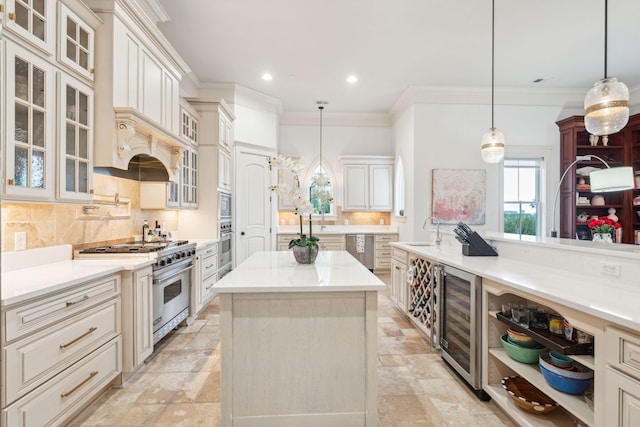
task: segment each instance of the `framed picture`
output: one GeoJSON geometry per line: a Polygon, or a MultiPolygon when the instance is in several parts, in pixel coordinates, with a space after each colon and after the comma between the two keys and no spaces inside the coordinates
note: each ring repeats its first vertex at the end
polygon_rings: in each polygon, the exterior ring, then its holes
{"type": "Polygon", "coordinates": [[[486,170],[479,170],[432,169],[432,217],[444,224],[455,224],[461,221],[465,223],[478,225],[485,224],[486,194],[486,170]]]}

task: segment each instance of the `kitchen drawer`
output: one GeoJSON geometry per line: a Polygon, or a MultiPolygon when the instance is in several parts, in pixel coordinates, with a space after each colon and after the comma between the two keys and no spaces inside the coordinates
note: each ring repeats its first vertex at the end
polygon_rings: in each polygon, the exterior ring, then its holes
{"type": "Polygon", "coordinates": [[[32,333],[52,325],[56,325],[79,312],[120,294],[120,275],[117,274],[89,282],[53,293],[41,299],[12,308],[8,308],[5,312],[5,339],[7,343],[27,334],[32,333]]]}
{"type": "Polygon", "coordinates": [[[218,269],[218,260],[217,256],[214,255],[206,257],[203,257],[201,263],[202,267],[202,280],[204,281],[208,279],[212,275],[216,273],[218,269]]]}
{"type": "Polygon", "coordinates": [[[280,243],[284,243],[288,244],[292,239],[296,239],[299,237],[298,234],[278,234],[277,237],[277,242],[280,243]]]}
{"type": "Polygon", "coordinates": [[[380,249],[376,248],[375,255],[376,258],[385,258],[389,260],[390,263],[392,255],[392,250],[390,249],[380,249]]]}
{"type": "Polygon", "coordinates": [[[376,234],[375,236],[375,240],[376,244],[379,242],[386,242],[397,241],[398,239],[398,235],[396,234],[376,234]]]}
{"type": "Polygon", "coordinates": [[[211,299],[217,293],[214,285],[217,281],[217,272],[210,276],[202,282],[202,298],[205,303],[211,299]]]}
{"type": "Polygon", "coordinates": [[[203,258],[211,256],[217,256],[218,251],[218,247],[217,243],[213,243],[215,244],[208,245],[200,249],[197,249],[197,255],[201,256],[203,258]]]}
{"type": "Polygon", "coordinates": [[[319,246],[320,250],[333,251],[342,251],[346,250],[345,244],[342,242],[330,242],[320,241],[319,246]]]}
{"type": "Polygon", "coordinates": [[[376,240],[375,245],[376,250],[388,250],[390,253],[392,248],[389,241],[383,241],[381,242],[376,240]]]}
{"type": "Polygon", "coordinates": [[[606,355],[607,363],[619,370],[639,380],[640,380],[640,336],[629,333],[615,327],[608,326],[605,331],[606,351],[606,355]]]}
{"type": "Polygon", "coordinates": [[[392,259],[393,259],[397,261],[406,265],[407,263],[407,253],[406,251],[394,248],[392,251],[392,259]]]}
{"type": "Polygon", "coordinates": [[[344,250],[345,240],[345,236],[341,234],[337,235],[333,234],[317,234],[319,235],[314,235],[319,238],[321,243],[332,243],[330,244],[338,243],[343,245],[343,249],[340,250],[344,250]]]}
{"type": "Polygon", "coordinates": [[[39,427],[47,425],[64,425],[69,417],[88,403],[121,372],[121,338],[119,336],[68,368],[46,383],[2,411],[3,425],[14,427],[39,427]]]}
{"type": "Polygon", "coordinates": [[[381,258],[376,257],[375,260],[374,269],[379,269],[390,270],[392,265],[391,257],[381,258]]]}
{"type": "Polygon", "coordinates": [[[48,380],[84,356],[120,334],[120,299],[113,299],[108,302],[37,333],[31,335],[8,346],[4,349],[3,362],[5,385],[2,402],[3,407],[19,398],[48,380]]]}
{"type": "Polygon", "coordinates": [[[276,251],[284,251],[289,250],[288,243],[277,243],[276,251]]]}

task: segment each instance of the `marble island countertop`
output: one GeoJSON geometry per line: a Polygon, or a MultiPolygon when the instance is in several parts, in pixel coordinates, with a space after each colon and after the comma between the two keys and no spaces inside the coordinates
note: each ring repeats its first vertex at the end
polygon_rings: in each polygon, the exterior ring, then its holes
{"type": "Polygon", "coordinates": [[[297,264],[291,251],[272,251],[270,252],[257,252],[217,282],[214,286],[219,293],[274,292],[319,292],[342,291],[380,291],[385,289],[384,283],[362,265],[346,251],[320,251],[314,264],[297,264]]]}
{"type": "MultiPolygon", "coordinates": [[[[443,245],[439,246],[417,242],[392,242],[391,245],[431,260],[455,267],[508,286],[567,306],[633,329],[640,330],[640,312],[637,305],[640,300],[640,285],[618,283],[610,276],[570,271],[568,266],[563,266],[563,260],[561,256],[554,262],[544,262],[539,258],[533,257],[528,260],[515,259],[503,249],[500,256],[462,256],[460,244],[443,245]]],[[[548,250],[553,243],[548,241],[543,244],[548,250]]]]}

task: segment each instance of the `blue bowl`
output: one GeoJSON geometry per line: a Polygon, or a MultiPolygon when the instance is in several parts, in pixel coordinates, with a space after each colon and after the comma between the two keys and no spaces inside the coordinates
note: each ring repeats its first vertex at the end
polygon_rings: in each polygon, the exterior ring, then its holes
{"type": "Polygon", "coordinates": [[[572,365],[573,363],[573,359],[563,354],[556,351],[550,351],[549,355],[554,364],[558,366],[568,367],[572,365]]]}
{"type": "Polygon", "coordinates": [[[582,394],[591,384],[593,380],[592,378],[586,379],[577,379],[564,377],[547,369],[544,364],[540,363],[539,365],[544,378],[550,386],[560,391],[571,394],[582,394]]]}

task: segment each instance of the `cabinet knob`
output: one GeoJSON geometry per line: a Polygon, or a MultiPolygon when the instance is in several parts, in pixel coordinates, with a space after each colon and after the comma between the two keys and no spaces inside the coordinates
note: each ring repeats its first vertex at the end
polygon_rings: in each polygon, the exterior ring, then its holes
{"type": "Polygon", "coordinates": [[[16,14],[14,13],[9,13],[8,16],[9,20],[15,21],[16,17],[16,14]]]}

